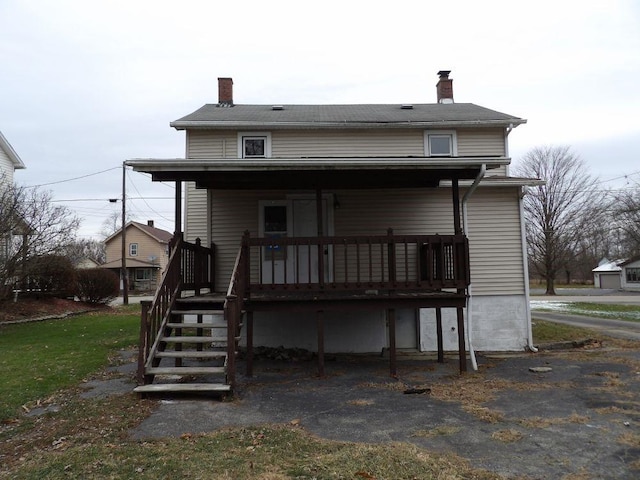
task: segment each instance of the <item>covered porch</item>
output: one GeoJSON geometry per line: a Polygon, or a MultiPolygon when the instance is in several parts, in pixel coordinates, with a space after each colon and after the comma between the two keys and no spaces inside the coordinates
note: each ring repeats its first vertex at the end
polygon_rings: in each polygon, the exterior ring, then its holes
{"type": "MultiPolygon", "coordinates": [[[[178,299],[196,310],[223,308],[228,334],[226,376],[230,386],[235,382],[235,359],[241,325],[246,329],[247,374],[252,375],[254,327],[259,312],[288,311],[312,312],[313,322],[307,327],[316,331],[319,375],[324,375],[325,313],[336,311],[386,311],[391,376],[396,374],[396,309],[434,309],[437,322],[438,361],[444,361],[442,334],[442,309],[448,308],[456,311],[460,372],[466,371],[464,310],[470,278],[468,241],[462,230],[461,200],[459,182],[464,179],[473,181],[471,189],[478,183],[487,167],[500,165],[502,159],[491,158],[459,159],[333,159],[135,160],[127,162],[136,170],[151,173],[154,180],[176,182],[175,222],[176,228],[171,258],[180,263],[174,269],[175,280],[143,314],[142,351],[152,349],[155,335],[151,330],[161,327],[178,299]],[[212,190],[281,190],[304,193],[315,199],[314,235],[288,236],[265,231],[260,235],[250,234],[248,230],[238,239],[238,249],[229,282],[216,286],[215,271],[220,259],[215,245],[200,247],[204,252],[199,260],[181,253],[189,244],[182,239],[182,181],[194,181],[197,187],[212,190]],[[434,188],[443,182],[450,184],[452,235],[397,234],[391,229],[366,235],[328,235],[325,194],[340,189],[357,189],[434,188]],[[190,298],[183,298],[186,289],[192,289],[196,294],[190,298]],[[198,281],[187,279],[197,271],[198,281]]],[[[141,359],[141,366],[149,359],[148,352],[141,359]]]]}

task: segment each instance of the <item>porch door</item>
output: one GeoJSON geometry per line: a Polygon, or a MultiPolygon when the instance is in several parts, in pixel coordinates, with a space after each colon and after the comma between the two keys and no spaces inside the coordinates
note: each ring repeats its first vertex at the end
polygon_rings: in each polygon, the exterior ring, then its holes
{"type": "MultiPolygon", "coordinates": [[[[294,237],[316,237],[318,233],[316,199],[309,199],[301,198],[291,200],[292,210],[292,228],[294,237]]],[[[318,278],[319,267],[317,246],[300,246],[296,255],[294,254],[292,259],[294,271],[299,275],[298,281],[302,283],[318,283],[318,278]]],[[[323,197],[323,206],[322,210],[324,231],[323,235],[327,237],[332,229],[329,224],[329,217],[327,207],[327,199],[323,197]]],[[[325,282],[330,281],[330,248],[324,249],[324,278],[325,282]]]]}

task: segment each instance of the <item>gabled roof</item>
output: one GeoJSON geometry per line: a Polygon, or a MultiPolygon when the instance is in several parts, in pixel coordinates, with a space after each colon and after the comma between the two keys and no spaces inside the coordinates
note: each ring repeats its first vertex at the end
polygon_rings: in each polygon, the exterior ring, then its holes
{"type": "Polygon", "coordinates": [[[0,150],[4,151],[5,153],[12,162],[15,169],[22,169],[26,168],[25,165],[20,158],[13,148],[4,136],[0,130],[0,150]]]}
{"type": "Polygon", "coordinates": [[[216,104],[207,104],[194,112],[169,124],[179,130],[189,128],[310,128],[415,128],[467,126],[472,127],[495,126],[508,127],[523,124],[527,120],[468,103],[454,103],[446,104],[414,104],[410,105],[390,104],[313,105],[280,105],[276,108],[272,105],[250,105],[238,104],[231,106],[224,106],[216,104]]]}
{"type": "MultiPolygon", "coordinates": [[[[170,232],[133,221],[131,221],[126,224],[125,229],[136,228],[153,238],[160,243],[164,243],[166,244],[170,241],[173,236],[170,232]]],[[[104,240],[105,245],[116,237],[121,234],[121,228],[104,240]]]]}
{"type": "Polygon", "coordinates": [[[639,261],[640,261],[640,255],[639,255],[628,259],[620,263],[620,266],[623,267],[636,262],[639,261]]]}
{"type": "Polygon", "coordinates": [[[592,269],[592,272],[597,273],[614,273],[621,272],[622,268],[620,267],[625,263],[625,259],[620,259],[612,261],[609,261],[606,259],[602,259],[607,261],[601,261],[598,267],[592,269]]]}

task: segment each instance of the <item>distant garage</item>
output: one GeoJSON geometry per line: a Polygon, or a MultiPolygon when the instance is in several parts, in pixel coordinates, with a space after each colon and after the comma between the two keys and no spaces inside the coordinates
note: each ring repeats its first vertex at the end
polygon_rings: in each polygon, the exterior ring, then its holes
{"type": "Polygon", "coordinates": [[[609,289],[614,289],[618,290],[622,288],[621,277],[621,273],[622,269],[620,265],[624,260],[609,261],[607,258],[601,260],[598,266],[594,269],[592,271],[594,275],[594,285],[596,288],[609,289]]]}

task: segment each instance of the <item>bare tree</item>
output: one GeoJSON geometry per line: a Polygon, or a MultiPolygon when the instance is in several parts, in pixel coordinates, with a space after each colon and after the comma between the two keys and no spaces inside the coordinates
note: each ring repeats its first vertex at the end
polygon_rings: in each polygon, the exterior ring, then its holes
{"type": "MultiPolygon", "coordinates": [[[[104,239],[109,237],[121,229],[122,225],[122,213],[115,211],[110,213],[107,218],[103,221],[99,235],[104,239]]],[[[126,216],[125,221],[127,223],[135,218],[128,212],[126,212],[126,216]]]]}
{"type": "Polygon", "coordinates": [[[75,264],[85,258],[89,258],[101,264],[105,262],[106,258],[106,255],[104,242],[94,239],[77,239],[65,248],[65,256],[67,257],[75,264]]]}
{"type": "Polygon", "coordinates": [[[620,234],[619,238],[621,251],[630,258],[640,255],[640,186],[633,189],[624,191],[615,196],[615,203],[612,209],[615,222],[620,234]]]}
{"type": "Polygon", "coordinates": [[[0,190],[0,282],[0,294],[6,295],[16,282],[20,282],[25,274],[25,267],[32,258],[64,254],[64,249],[74,241],[80,221],[67,207],[53,204],[50,192],[16,186],[12,184],[4,184],[0,190]]]}
{"type": "Polygon", "coordinates": [[[544,279],[546,284],[546,294],[555,296],[555,282],[559,273],[571,266],[582,249],[583,238],[598,225],[606,208],[601,196],[596,195],[597,180],[591,176],[585,163],[566,146],[545,146],[534,148],[527,153],[513,170],[520,176],[545,180],[545,184],[528,189],[524,202],[528,251],[531,265],[536,273],[544,279]]]}

